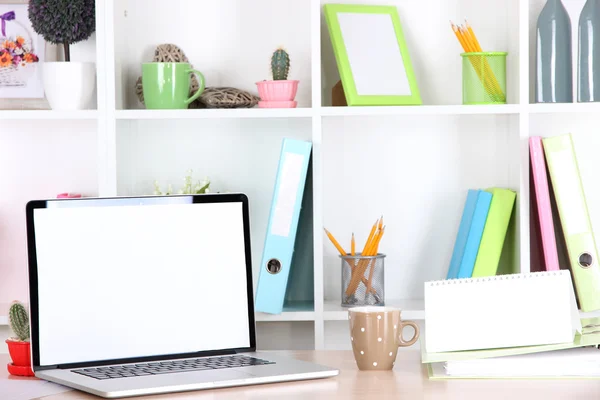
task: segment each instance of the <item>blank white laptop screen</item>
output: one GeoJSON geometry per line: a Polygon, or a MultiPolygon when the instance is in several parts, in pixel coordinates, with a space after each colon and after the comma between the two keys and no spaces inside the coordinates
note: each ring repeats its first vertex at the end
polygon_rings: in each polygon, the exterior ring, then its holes
{"type": "Polygon", "coordinates": [[[34,221],[38,272],[40,365],[48,365],[195,352],[207,350],[250,347],[245,249],[242,202],[235,202],[191,204],[191,197],[186,196],[188,204],[148,205],[114,205],[99,207],[65,206],[58,202],[48,202],[48,208],[34,209],[34,221]]]}

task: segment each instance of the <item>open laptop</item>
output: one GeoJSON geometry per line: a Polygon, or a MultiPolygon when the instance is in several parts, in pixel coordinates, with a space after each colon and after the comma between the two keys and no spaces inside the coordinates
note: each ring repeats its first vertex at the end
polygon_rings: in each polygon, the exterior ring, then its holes
{"type": "Polygon", "coordinates": [[[255,352],[256,344],[253,299],[248,199],[244,194],[190,195],[70,199],[31,201],[26,206],[29,263],[32,363],[36,377],[108,398],[330,377],[338,374],[338,370],[269,353],[255,352]]]}

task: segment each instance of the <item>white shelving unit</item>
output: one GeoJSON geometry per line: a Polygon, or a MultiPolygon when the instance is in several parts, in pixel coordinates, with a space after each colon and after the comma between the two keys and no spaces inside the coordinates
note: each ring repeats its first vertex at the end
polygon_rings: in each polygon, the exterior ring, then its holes
{"type": "MultiPolygon", "coordinates": [[[[96,158],[87,165],[95,165],[94,189],[85,194],[105,196],[153,193],[152,181],[177,185],[190,167],[198,178],[209,175],[215,190],[246,191],[251,201],[252,246],[255,284],[257,277],[281,142],[285,136],[313,141],[313,253],[314,291],[314,308],[275,315],[257,314],[260,348],[349,348],[350,342],[331,345],[333,338],[346,339],[346,309],[340,306],[339,258],[321,230],[326,227],[345,243],[353,231],[361,244],[375,219],[383,213],[388,227],[381,248],[386,254],[386,296],[388,304],[403,308],[403,318],[424,319],[423,282],[445,277],[467,189],[499,186],[514,189],[518,194],[517,205],[502,264],[505,272],[530,271],[528,138],[533,135],[550,136],[576,131],[577,149],[583,160],[583,175],[594,226],[600,227],[600,195],[593,171],[598,170],[596,156],[599,142],[593,130],[600,122],[600,104],[532,104],[534,76],[533,55],[535,20],[545,0],[438,0],[434,3],[393,0],[347,0],[343,2],[397,5],[424,106],[379,107],[331,107],[331,89],[339,77],[321,7],[327,0],[209,0],[198,4],[182,0],[97,0],[96,54],[98,77],[98,110],[71,112],[41,111],[0,111],[0,120],[39,120],[57,130],[71,128],[75,122],[86,124],[82,131],[95,131],[96,158]],[[143,62],[150,61],[156,44],[178,43],[196,68],[204,72],[209,86],[232,86],[256,92],[254,82],[268,78],[268,60],[273,49],[282,44],[290,51],[292,62],[291,79],[299,79],[298,109],[145,110],[133,91],[143,62]],[[507,51],[508,105],[462,106],[460,49],[447,20],[460,21],[467,16],[487,50],[507,51]]],[[[583,0],[567,0],[575,26],[583,0]]]]}

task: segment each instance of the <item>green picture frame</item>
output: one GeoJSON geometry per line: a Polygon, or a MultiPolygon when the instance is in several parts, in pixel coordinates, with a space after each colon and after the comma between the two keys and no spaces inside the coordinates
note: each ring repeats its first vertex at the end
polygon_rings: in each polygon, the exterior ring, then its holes
{"type": "Polygon", "coordinates": [[[421,105],[422,101],[402,29],[397,7],[390,6],[350,5],[344,4],[325,4],[323,8],[340,76],[348,106],[382,106],[405,105],[421,105]]]}

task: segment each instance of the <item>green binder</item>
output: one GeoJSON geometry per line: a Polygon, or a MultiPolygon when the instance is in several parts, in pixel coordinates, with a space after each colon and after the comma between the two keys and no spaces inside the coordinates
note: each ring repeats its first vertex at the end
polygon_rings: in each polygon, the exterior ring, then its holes
{"type": "Polygon", "coordinates": [[[600,344],[600,331],[596,331],[594,327],[584,328],[582,334],[576,334],[572,342],[545,345],[525,346],[506,348],[460,351],[429,353],[426,351],[425,334],[419,338],[421,350],[421,362],[424,364],[452,361],[468,360],[486,358],[490,358],[534,353],[575,348],[587,346],[595,346],[600,344]]]}
{"type": "Polygon", "coordinates": [[[567,134],[543,139],[543,146],[563,232],[575,287],[581,310],[585,312],[600,310],[600,266],[594,233],[592,227],[574,146],[571,134],[567,134]]]}
{"type": "Polygon", "coordinates": [[[492,193],[492,199],[476,260],[473,272],[472,277],[480,277],[495,276],[497,271],[512,212],[514,207],[516,197],[516,193],[512,190],[497,188],[487,189],[488,192],[492,193]]]}
{"type": "Polygon", "coordinates": [[[424,335],[420,338],[421,356],[421,361],[427,368],[429,379],[434,380],[469,379],[577,379],[600,379],[600,377],[594,376],[582,376],[578,377],[560,376],[547,377],[519,376],[508,376],[504,377],[496,376],[475,376],[471,377],[459,376],[452,376],[445,374],[443,364],[447,361],[459,361],[529,354],[591,346],[596,347],[600,342],[600,332],[596,330],[598,326],[591,326],[583,329],[583,334],[577,334],[572,342],[557,344],[494,349],[437,353],[429,353],[424,349],[426,348],[424,335]]]}

